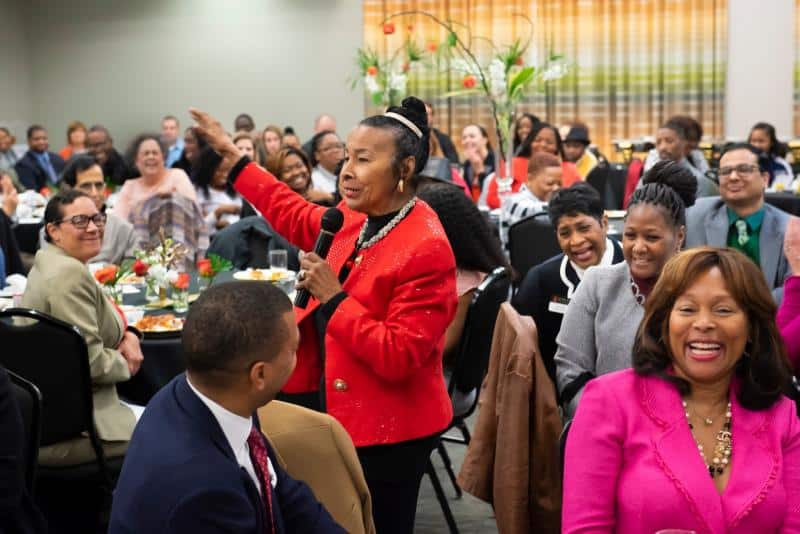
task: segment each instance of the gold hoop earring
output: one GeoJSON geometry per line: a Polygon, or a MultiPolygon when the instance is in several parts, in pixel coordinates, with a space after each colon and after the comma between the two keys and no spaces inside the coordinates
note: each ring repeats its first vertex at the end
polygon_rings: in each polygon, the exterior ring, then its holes
{"type": "Polygon", "coordinates": [[[400,179],[397,187],[400,193],[403,193],[404,191],[404,180],[402,179],[400,179]]]}

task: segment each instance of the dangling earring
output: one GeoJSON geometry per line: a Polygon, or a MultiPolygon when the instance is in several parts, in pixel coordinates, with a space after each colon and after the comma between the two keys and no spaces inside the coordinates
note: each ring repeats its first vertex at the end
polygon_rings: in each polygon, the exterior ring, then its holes
{"type": "Polygon", "coordinates": [[[399,192],[402,193],[404,192],[404,179],[400,179],[397,187],[399,192]]]}

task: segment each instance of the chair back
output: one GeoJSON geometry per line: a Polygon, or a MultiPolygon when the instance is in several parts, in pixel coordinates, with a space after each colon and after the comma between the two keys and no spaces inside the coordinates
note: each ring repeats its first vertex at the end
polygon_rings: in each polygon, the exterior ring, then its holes
{"type": "Polygon", "coordinates": [[[619,210],[623,208],[627,175],[627,166],[615,163],[605,163],[598,165],[590,171],[586,178],[586,182],[596,189],[603,200],[604,208],[608,210],[619,210]]]}
{"type": "Polygon", "coordinates": [[[510,226],[508,233],[508,242],[510,262],[516,272],[519,281],[523,280],[527,272],[533,267],[562,252],[547,212],[541,212],[525,218],[510,226]]]}
{"type": "Polygon", "coordinates": [[[34,495],[34,483],[38,458],[38,452],[40,444],[41,432],[42,397],[38,388],[31,382],[11,371],[7,371],[9,376],[13,395],[20,412],[23,428],[24,441],[23,448],[23,461],[26,486],[30,495],[34,495]]]}
{"type": "Polygon", "coordinates": [[[184,262],[184,269],[193,270],[197,259],[204,257],[209,245],[209,237],[208,228],[197,202],[176,193],[168,196],[153,196],[136,205],[130,215],[130,219],[133,224],[136,238],[140,246],[153,245],[160,231],[175,241],[183,244],[188,250],[184,262]]]}
{"type": "Polygon", "coordinates": [[[452,399],[456,389],[463,393],[468,393],[480,387],[487,369],[496,318],[501,305],[508,298],[510,283],[510,275],[506,267],[498,267],[488,275],[476,289],[468,308],[463,331],[454,363],[448,391],[452,399]]]}
{"type": "Polygon", "coordinates": [[[85,432],[98,445],[93,414],[92,384],[90,375],[88,351],[84,338],[76,327],[37,311],[20,308],[13,308],[0,312],[0,337],[3,341],[3,349],[0,353],[0,363],[10,371],[35,384],[41,393],[42,401],[42,426],[41,445],[45,446],[79,437],[85,432]]]}

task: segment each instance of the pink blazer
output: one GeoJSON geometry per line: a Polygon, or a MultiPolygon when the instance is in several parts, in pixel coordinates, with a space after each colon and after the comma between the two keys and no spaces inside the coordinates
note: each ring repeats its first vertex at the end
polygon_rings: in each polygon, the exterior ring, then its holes
{"type": "Polygon", "coordinates": [[[699,454],[686,420],[677,388],[659,378],[638,376],[630,369],[599,376],[587,384],[570,430],[566,448],[562,524],[564,533],[652,533],[669,528],[693,530],[699,533],[800,533],[800,424],[792,402],[784,397],[767,410],[751,411],[742,407],[731,392],[733,449],[730,479],[722,495],[718,493],[699,454]]]}

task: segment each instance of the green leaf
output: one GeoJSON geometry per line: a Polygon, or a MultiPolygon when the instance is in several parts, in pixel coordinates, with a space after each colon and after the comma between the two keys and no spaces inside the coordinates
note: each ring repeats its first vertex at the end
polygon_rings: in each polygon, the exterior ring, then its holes
{"type": "Polygon", "coordinates": [[[453,91],[445,93],[441,96],[444,98],[463,96],[478,95],[483,94],[483,91],[477,88],[467,89],[453,91]]]}
{"type": "Polygon", "coordinates": [[[215,274],[222,272],[231,270],[233,266],[230,260],[215,254],[210,254],[206,256],[211,262],[212,269],[215,274]]]}
{"type": "Polygon", "coordinates": [[[536,68],[528,66],[523,68],[514,76],[509,85],[509,95],[513,95],[517,92],[523,90],[533,79],[536,68]]]}
{"type": "Polygon", "coordinates": [[[457,34],[453,31],[452,33],[451,31],[447,38],[447,42],[448,46],[453,47],[455,47],[457,43],[457,34]]]}
{"type": "Polygon", "coordinates": [[[376,92],[371,95],[373,105],[378,106],[380,106],[383,100],[383,94],[379,92],[376,92]]]}

